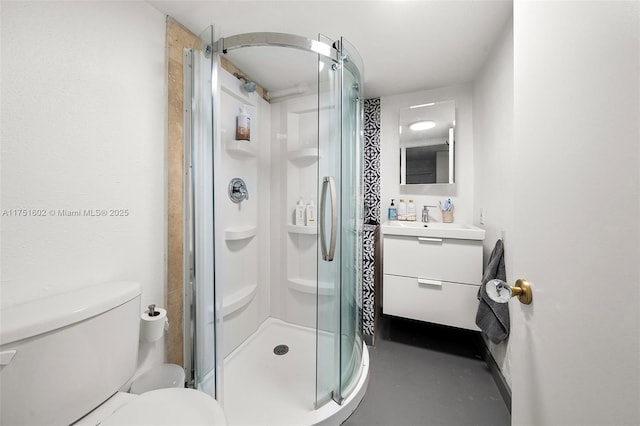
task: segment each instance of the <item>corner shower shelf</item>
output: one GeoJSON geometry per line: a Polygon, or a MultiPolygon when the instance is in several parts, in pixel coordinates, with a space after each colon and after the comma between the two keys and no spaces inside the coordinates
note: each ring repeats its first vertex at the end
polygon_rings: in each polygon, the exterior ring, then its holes
{"type": "Polygon", "coordinates": [[[237,157],[246,158],[252,158],[257,156],[256,151],[255,142],[240,140],[228,139],[226,142],[226,150],[232,155],[237,157]]]}
{"type": "Polygon", "coordinates": [[[314,280],[305,279],[299,278],[288,278],[288,285],[290,289],[305,293],[314,294],[318,293],[320,295],[334,295],[335,291],[335,287],[333,284],[324,282],[318,282],[314,280]]]}
{"type": "Polygon", "coordinates": [[[289,233],[304,234],[313,235],[317,235],[318,231],[318,230],[317,226],[303,226],[288,224],[287,226],[287,230],[289,233]]]}
{"type": "Polygon", "coordinates": [[[257,227],[255,226],[240,226],[238,227],[226,228],[224,232],[225,234],[225,240],[229,241],[230,240],[241,240],[250,238],[256,235],[257,227]]]}
{"type": "Polygon", "coordinates": [[[288,158],[293,161],[305,162],[318,160],[321,156],[319,149],[316,146],[311,148],[305,148],[294,150],[288,152],[288,158]]]}
{"type": "Polygon", "coordinates": [[[247,305],[252,301],[256,294],[257,289],[257,285],[252,285],[246,286],[230,295],[223,298],[222,309],[223,318],[232,313],[237,311],[247,305]]]}

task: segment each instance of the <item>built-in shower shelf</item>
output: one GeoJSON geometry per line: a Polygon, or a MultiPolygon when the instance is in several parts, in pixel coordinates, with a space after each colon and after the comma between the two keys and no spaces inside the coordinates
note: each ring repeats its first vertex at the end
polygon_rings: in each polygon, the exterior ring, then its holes
{"type": "Polygon", "coordinates": [[[335,291],[335,287],[333,284],[324,282],[318,282],[314,280],[305,279],[299,278],[288,278],[288,285],[290,289],[305,293],[313,294],[317,293],[321,295],[334,295],[335,291]]]}
{"type": "Polygon", "coordinates": [[[311,148],[305,148],[294,150],[288,152],[288,158],[295,162],[306,162],[318,160],[321,156],[319,149],[316,146],[311,148]]]}
{"type": "Polygon", "coordinates": [[[226,142],[226,150],[233,156],[241,158],[251,158],[256,157],[256,142],[228,139],[226,142]]]}
{"type": "Polygon", "coordinates": [[[241,240],[250,238],[256,235],[257,227],[255,226],[242,226],[238,227],[226,228],[224,232],[225,234],[225,240],[241,240]]]}
{"type": "Polygon", "coordinates": [[[288,226],[287,224],[287,231],[290,233],[300,234],[317,235],[318,231],[318,230],[317,226],[302,226],[289,224],[288,226]]]}
{"type": "Polygon", "coordinates": [[[252,285],[246,286],[230,295],[223,298],[223,303],[222,309],[223,317],[230,315],[230,314],[239,310],[250,303],[254,298],[256,294],[257,289],[257,285],[252,285]]]}

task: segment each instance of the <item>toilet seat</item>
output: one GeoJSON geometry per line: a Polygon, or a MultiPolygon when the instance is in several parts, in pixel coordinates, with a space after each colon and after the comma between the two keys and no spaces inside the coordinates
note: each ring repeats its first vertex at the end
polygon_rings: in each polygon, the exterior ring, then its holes
{"type": "Polygon", "coordinates": [[[150,391],[142,394],[123,406],[102,422],[100,426],[167,425],[226,425],[226,420],[222,409],[216,400],[204,393],[193,389],[177,388],[168,388],[150,391]]]}

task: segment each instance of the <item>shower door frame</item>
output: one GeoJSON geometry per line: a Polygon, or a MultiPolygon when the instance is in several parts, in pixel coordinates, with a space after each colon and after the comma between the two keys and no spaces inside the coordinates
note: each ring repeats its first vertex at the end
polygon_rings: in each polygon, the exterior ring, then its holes
{"type": "Polygon", "coordinates": [[[361,365],[364,341],[362,326],[362,262],[364,211],[363,187],[364,183],[363,168],[364,107],[363,88],[363,62],[354,46],[342,36],[334,45],[337,45],[340,53],[340,111],[341,179],[347,192],[352,191],[359,196],[352,211],[353,221],[350,226],[344,219],[349,216],[349,206],[341,203],[342,219],[341,246],[352,248],[353,270],[350,266],[343,249],[341,272],[339,318],[340,322],[338,331],[340,338],[337,397],[333,399],[340,404],[351,394],[358,381],[361,365]],[[344,340],[348,339],[353,331],[353,341],[352,350],[359,355],[346,360],[343,349],[344,340]],[[352,308],[346,303],[350,301],[347,294],[351,289],[355,293],[352,308]],[[355,235],[356,245],[352,247],[348,244],[350,234],[355,235]],[[353,79],[352,85],[347,84],[347,71],[353,79]],[[345,181],[345,177],[358,176],[350,183],[345,181]],[[355,98],[347,95],[355,92],[355,98]],[[353,118],[354,122],[350,122],[348,117],[353,118]],[[352,313],[355,317],[348,318],[352,313]],[[349,131],[351,124],[354,128],[349,131]],[[358,364],[352,363],[357,359],[358,364]]]}
{"type": "Polygon", "coordinates": [[[256,32],[252,33],[245,33],[226,37],[218,39],[214,44],[214,52],[221,54],[225,54],[230,50],[247,47],[257,47],[261,46],[282,47],[293,48],[306,51],[310,51],[329,58],[336,62],[339,62],[339,53],[335,48],[317,40],[309,39],[305,37],[285,33],[269,32],[256,32]]]}
{"type": "MultiPolygon", "coordinates": [[[[198,338],[207,310],[203,305],[209,301],[198,291],[208,283],[215,283],[215,263],[207,260],[215,260],[213,210],[213,141],[215,137],[215,104],[212,97],[207,95],[216,79],[216,71],[218,67],[214,62],[211,47],[214,40],[214,27],[210,26],[199,35],[196,46],[184,49],[183,58],[183,111],[184,117],[183,140],[183,174],[183,210],[184,214],[183,233],[183,358],[186,386],[200,389],[214,397],[219,395],[217,387],[217,374],[219,366],[215,358],[210,372],[204,373],[212,376],[211,385],[204,389],[199,385],[203,374],[197,361],[198,353],[207,350],[198,338]],[[210,240],[205,235],[212,235],[210,240]]],[[[215,287],[212,285],[210,302],[216,314],[212,328],[213,350],[215,356],[216,348],[219,344],[218,315],[221,301],[216,298],[215,287]]]]}

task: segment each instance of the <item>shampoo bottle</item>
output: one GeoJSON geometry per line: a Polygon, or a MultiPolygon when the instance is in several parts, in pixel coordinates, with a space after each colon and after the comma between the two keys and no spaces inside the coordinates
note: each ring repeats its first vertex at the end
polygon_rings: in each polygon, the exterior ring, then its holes
{"type": "Polygon", "coordinates": [[[240,112],[236,120],[236,140],[241,140],[250,141],[250,121],[251,120],[246,108],[246,104],[245,106],[244,103],[240,109],[240,112]]]}
{"type": "Polygon", "coordinates": [[[410,221],[416,221],[416,213],[414,201],[410,199],[408,204],[407,211],[407,220],[410,221]]]}
{"type": "Polygon", "coordinates": [[[312,199],[306,207],[306,223],[305,221],[306,226],[315,226],[316,224],[316,207],[313,200],[312,199]]]}
{"type": "Polygon", "coordinates": [[[295,210],[295,220],[294,224],[297,226],[304,226],[305,224],[305,206],[302,198],[302,196],[298,202],[297,202],[295,210]]]}
{"type": "Polygon", "coordinates": [[[399,205],[398,208],[398,220],[407,220],[407,207],[405,202],[404,199],[400,199],[399,205]]]}
{"type": "Polygon", "coordinates": [[[394,203],[394,199],[392,199],[391,202],[391,204],[388,210],[388,219],[391,220],[397,220],[397,209],[394,203]]]}

